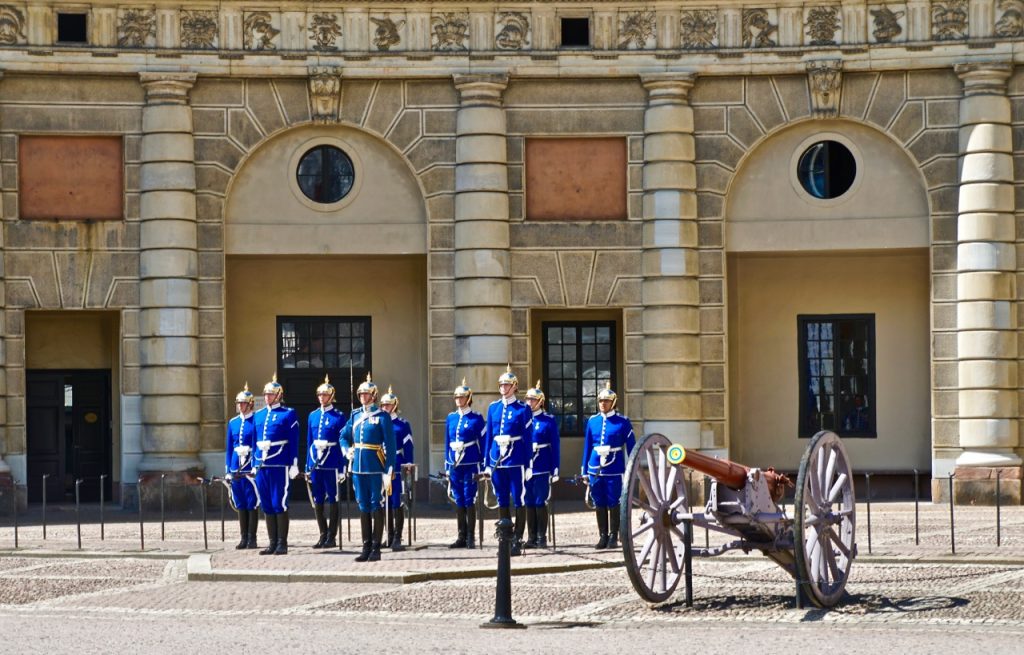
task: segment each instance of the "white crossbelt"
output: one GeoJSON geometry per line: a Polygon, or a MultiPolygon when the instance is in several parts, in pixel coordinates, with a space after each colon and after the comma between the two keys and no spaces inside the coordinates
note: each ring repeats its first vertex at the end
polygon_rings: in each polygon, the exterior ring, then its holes
{"type": "Polygon", "coordinates": [[[600,457],[600,467],[603,468],[607,466],[611,461],[610,454],[621,451],[623,447],[613,447],[605,445],[594,446],[595,453],[596,451],[600,457]]]}
{"type": "Polygon", "coordinates": [[[283,450],[283,446],[287,444],[289,440],[273,441],[261,440],[256,443],[257,448],[262,452],[262,461],[272,457],[276,457],[283,450]],[[267,455],[271,447],[279,447],[279,450],[271,455],[267,455]]]}
{"type": "Polygon", "coordinates": [[[461,462],[465,454],[465,449],[471,446],[474,446],[478,444],[478,440],[473,440],[469,441],[454,441],[450,443],[454,454],[454,465],[458,466],[461,462]]]}
{"type": "Polygon", "coordinates": [[[501,435],[497,435],[494,439],[496,443],[498,443],[500,448],[499,455],[499,462],[500,462],[508,458],[511,454],[511,445],[517,441],[521,440],[522,436],[501,435]]]}
{"type": "Polygon", "coordinates": [[[534,464],[538,455],[540,450],[551,446],[551,443],[533,443],[533,456],[531,459],[531,468],[534,468],[534,464]]]}

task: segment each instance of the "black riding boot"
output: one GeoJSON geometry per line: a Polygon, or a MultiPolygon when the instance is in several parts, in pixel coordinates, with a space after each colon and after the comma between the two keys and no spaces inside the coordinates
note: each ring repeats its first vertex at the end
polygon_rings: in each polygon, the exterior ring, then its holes
{"type": "Polygon", "coordinates": [[[523,541],[523,537],[526,527],[526,507],[515,507],[514,540],[511,549],[511,556],[517,556],[522,554],[523,541]]]}
{"type": "Polygon", "coordinates": [[[320,504],[314,504],[314,513],[319,531],[319,540],[311,547],[315,549],[319,549],[324,547],[327,539],[328,526],[324,510],[324,505],[320,504]]]}
{"type": "Polygon", "coordinates": [[[529,549],[537,548],[537,541],[538,537],[537,530],[537,526],[538,516],[536,507],[526,507],[528,537],[526,541],[523,545],[524,548],[529,549]]]}
{"type": "Polygon", "coordinates": [[[456,508],[457,518],[457,525],[458,535],[456,541],[449,545],[449,549],[466,548],[467,546],[467,508],[459,507],[456,508]]]}
{"type": "Polygon", "coordinates": [[[333,548],[337,546],[336,539],[339,527],[339,507],[338,503],[329,503],[326,508],[327,518],[327,536],[321,548],[333,548]]]}
{"type": "Polygon", "coordinates": [[[248,510],[248,536],[246,549],[254,549],[258,548],[257,541],[257,534],[259,522],[259,509],[248,510]]]}
{"type": "Polygon", "coordinates": [[[465,513],[466,534],[465,547],[471,549],[475,549],[476,511],[476,507],[472,505],[463,510],[465,513]]]}
{"type": "Polygon", "coordinates": [[[246,548],[248,544],[248,539],[249,529],[248,525],[249,519],[249,512],[246,510],[238,510],[238,515],[240,530],[240,534],[241,538],[239,543],[235,548],[240,550],[246,548]]]}
{"type": "MultiPolygon", "coordinates": [[[[394,540],[396,523],[395,516],[395,510],[390,507],[386,517],[387,523],[387,529],[386,540],[382,542],[382,546],[390,548],[394,540]]],[[[385,499],[385,504],[389,499],[385,499]]]]}
{"type": "Polygon", "coordinates": [[[373,512],[373,534],[372,549],[367,561],[379,561],[381,556],[380,551],[382,538],[384,531],[384,509],[378,509],[373,512]]]}
{"type": "Polygon", "coordinates": [[[394,523],[394,535],[393,540],[389,542],[389,547],[394,551],[403,551],[405,548],[402,542],[402,536],[404,525],[404,507],[400,506],[393,511],[394,523]]]}
{"type": "Polygon", "coordinates": [[[609,508],[610,524],[609,533],[608,548],[611,549],[620,547],[619,546],[620,515],[618,507],[609,508]]]}
{"type": "Polygon", "coordinates": [[[266,524],[269,542],[267,547],[259,552],[260,555],[270,555],[276,553],[278,538],[277,514],[266,514],[266,524]]]}
{"type": "Polygon", "coordinates": [[[366,512],[360,512],[360,521],[362,548],[361,553],[354,560],[358,562],[364,562],[368,560],[370,555],[372,546],[371,541],[372,529],[371,514],[366,512]]]}
{"type": "Polygon", "coordinates": [[[608,548],[609,538],[609,521],[608,508],[602,507],[596,507],[597,522],[600,536],[598,543],[593,548],[600,550],[608,548]]]}
{"type": "Polygon", "coordinates": [[[288,553],[288,549],[289,515],[288,510],[277,515],[278,539],[277,547],[274,553],[276,555],[284,555],[288,553]]]}
{"type": "Polygon", "coordinates": [[[548,508],[545,506],[536,509],[537,515],[536,514],[537,535],[536,548],[547,548],[547,539],[548,519],[549,513],[548,508]]]}

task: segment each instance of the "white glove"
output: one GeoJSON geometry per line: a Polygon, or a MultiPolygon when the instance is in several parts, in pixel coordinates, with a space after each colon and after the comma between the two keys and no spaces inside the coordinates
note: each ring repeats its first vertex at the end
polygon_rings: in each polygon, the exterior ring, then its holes
{"type": "Polygon", "coordinates": [[[551,476],[551,482],[553,483],[559,481],[559,472],[557,468],[555,468],[551,476]]]}
{"type": "Polygon", "coordinates": [[[355,448],[353,447],[349,447],[345,452],[346,459],[350,461],[352,461],[355,448]]]}
{"type": "Polygon", "coordinates": [[[484,470],[484,474],[489,477],[492,475],[492,471],[490,467],[486,467],[484,470]]]}
{"type": "Polygon", "coordinates": [[[233,474],[229,472],[224,476],[224,479],[227,481],[232,481],[233,479],[233,474]]]}
{"type": "Polygon", "coordinates": [[[532,479],[533,475],[533,473],[532,468],[527,468],[525,472],[525,480],[528,481],[532,479]]]}
{"type": "Polygon", "coordinates": [[[337,474],[337,481],[340,483],[344,483],[346,479],[346,472],[340,470],[337,474]]]}
{"type": "Polygon", "coordinates": [[[383,487],[386,493],[386,494],[390,495],[392,487],[391,473],[384,472],[386,473],[382,473],[382,479],[383,487]]]}
{"type": "Polygon", "coordinates": [[[288,473],[289,479],[295,479],[299,474],[298,466],[294,464],[289,468],[288,473]]]}

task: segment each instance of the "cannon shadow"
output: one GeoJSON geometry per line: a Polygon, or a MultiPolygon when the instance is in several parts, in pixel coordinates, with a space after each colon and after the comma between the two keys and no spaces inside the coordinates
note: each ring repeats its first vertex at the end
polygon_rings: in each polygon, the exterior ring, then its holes
{"type": "MultiPolygon", "coordinates": [[[[971,601],[965,598],[952,596],[914,596],[897,598],[879,594],[846,594],[837,605],[829,609],[811,608],[803,610],[807,613],[801,620],[807,622],[819,621],[830,614],[863,616],[870,615],[939,612],[968,606],[971,601]]],[[[652,607],[653,611],[669,614],[676,613],[707,613],[724,612],[729,613],[756,610],[775,612],[795,609],[793,595],[773,594],[756,594],[752,595],[734,595],[694,598],[693,608],[687,608],[683,600],[673,601],[652,607]]]]}

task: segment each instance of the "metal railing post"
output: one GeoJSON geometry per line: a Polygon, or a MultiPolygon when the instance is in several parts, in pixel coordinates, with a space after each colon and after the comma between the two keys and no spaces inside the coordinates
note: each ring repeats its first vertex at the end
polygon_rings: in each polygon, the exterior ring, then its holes
{"type": "Polygon", "coordinates": [[[77,546],[80,551],[82,549],[81,530],[80,503],[80,486],[83,480],[78,478],[75,482],[76,521],[77,523],[77,546]]]}
{"type": "Polygon", "coordinates": [[[955,472],[951,472],[948,479],[949,491],[949,501],[950,523],[951,554],[955,555],[955,529],[954,506],[954,487],[953,483],[955,472]]]}
{"type": "Polygon", "coordinates": [[[105,541],[105,518],[104,514],[105,498],[105,480],[107,476],[105,473],[100,476],[100,519],[101,541],[105,541]]]}
{"type": "Polygon", "coordinates": [[[165,479],[166,475],[161,473],[160,480],[160,510],[161,532],[161,542],[165,541],[165,479]]]}
{"type": "Polygon", "coordinates": [[[47,480],[50,474],[43,474],[42,479],[42,532],[44,542],[47,538],[47,480]]]}
{"type": "Polygon", "coordinates": [[[142,491],[143,481],[142,476],[139,476],[137,483],[137,498],[138,502],[139,524],[140,552],[145,550],[144,543],[144,529],[143,506],[143,498],[142,491]]]}
{"type": "Polygon", "coordinates": [[[871,473],[865,473],[866,489],[867,521],[868,554],[872,554],[872,539],[871,516],[871,473]]]}
{"type": "Polygon", "coordinates": [[[920,545],[919,520],[919,504],[920,500],[919,477],[919,471],[914,468],[914,482],[915,504],[915,545],[920,545]]]}

